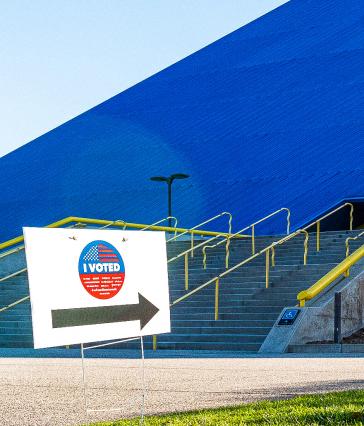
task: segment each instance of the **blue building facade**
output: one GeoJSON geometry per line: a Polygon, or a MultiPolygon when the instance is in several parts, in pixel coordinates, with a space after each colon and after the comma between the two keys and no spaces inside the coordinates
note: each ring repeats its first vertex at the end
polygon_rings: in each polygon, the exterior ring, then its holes
{"type": "MultiPolygon", "coordinates": [[[[149,223],[167,215],[166,186],[149,180],[151,176],[182,172],[192,176],[187,180],[174,182],[174,213],[180,220],[181,226],[191,226],[226,209],[233,213],[235,230],[283,206],[291,208],[293,226],[297,227],[344,200],[364,198],[364,11],[360,1],[292,0],[286,4],[64,124],[0,159],[1,173],[1,240],[20,234],[22,226],[40,226],[71,215],[149,223]]],[[[257,231],[263,233],[284,232],[284,217],[264,225],[257,231]]],[[[225,229],[223,222],[214,227],[225,229]]]]}

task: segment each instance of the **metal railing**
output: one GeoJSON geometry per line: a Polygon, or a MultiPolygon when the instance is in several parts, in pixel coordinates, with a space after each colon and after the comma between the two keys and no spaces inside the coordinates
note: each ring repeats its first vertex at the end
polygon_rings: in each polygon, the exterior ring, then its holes
{"type": "MultiPolygon", "coordinates": [[[[222,235],[226,236],[231,234],[232,228],[232,214],[229,212],[223,211],[225,212],[223,212],[208,219],[198,224],[193,227],[186,230],[178,235],[167,240],[167,243],[175,240],[188,233],[191,235],[191,256],[193,259],[194,253],[194,234],[198,234],[198,228],[209,223],[218,219],[224,216],[228,216],[229,217],[228,224],[228,232],[222,235]]],[[[220,236],[223,234],[215,233],[213,234],[216,236],[220,236]]]]}
{"type": "Polygon", "coordinates": [[[174,220],[174,224],[173,228],[175,229],[174,233],[176,237],[177,233],[177,228],[178,220],[176,217],[172,216],[168,216],[164,218],[145,227],[140,230],[143,231],[144,231],[151,228],[152,227],[158,225],[163,222],[168,221],[172,219],[174,220]]]}
{"type": "Polygon", "coordinates": [[[13,249],[12,249],[0,254],[0,259],[1,259],[9,255],[20,252],[20,251],[24,250],[25,247],[26,246],[22,245],[17,247],[13,249]]]}
{"type": "Polygon", "coordinates": [[[118,219],[108,224],[101,227],[97,228],[99,230],[103,230],[113,226],[122,226],[123,230],[127,229],[126,228],[126,223],[125,221],[121,219],[118,219]]]}
{"type": "Polygon", "coordinates": [[[189,253],[203,247],[203,259],[204,269],[206,266],[205,247],[215,247],[225,242],[226,242],[225,248],[226,254],[225,260],[226,268],[227,270],[228,266],[228,261],[230,252],[229,250],[230,242],[231,238],[243,238],[252,237],[249,235],[242,235],[242,232],[260,223],[277,214],[282,211],[287,210],[287,231],[289,234],[290,224],[290,210],[287,208],[282,208],[252,224],[233,234],[221,234],[211,238],[187,250],[168,260],[168,264],[184,256],[185,286],[186,292],[189,288],[189,253]],[[224,238],[220,242],[212,246],[206,245],[219,238],[224,238]]]}
{"type": "Polygon", "coordinates": [[[6,311],[7,310],[13,307],[30,299],[30,296],[28,295],[6,306],[0,308],[0,312],[6,311]]]}
{"type": "MultiPolygon", "coordinates": [[[[54,228],[62,227],[70,223],[77,222],[69,227],[91,224],[96,225],[103,225],[97,229],[105,229],[112,226],[120,227],[124,230],[127,228],[138,229],[142,231],[149,229],[154,230],[168,232],[172,231],[176,235],[168,241],[175,240],[178,236],[177,233],[184,234],[191,233],[191,252],[193,257],[193,234],[204,236],[213,236],[213,238],[219,238],[221,233],[196,229],[224,215],[229,215],[229,233],[231,233],[231,228],[232,216],[229,212],[224,212],[190,229],[182,228],[177,228],[177,218],[173,217],[164,218],[154,223],[149,225],[129,223],[122,220],[111,221],[107,220],[73,217],[72,216],[50,224],[45,227],[54,228]],[[175,219],[174,227],[167,227],[159,226],[161,223],[170,219],[175,219]]],[[[24,245],[20,245],[24,240],[24,236],[19,236],[0,244],[0,250],[3,250],[9,247],[18,246],[4,253],[0,253],[0,259],[8,255],[24,250],[24,245]]],[[[0,308],[0,313],[30,299],[28,295],[6,306],[0,308]]],[[[4,277],[0,278],[0,283],[19,275],[27,271],[27,267],[17,271],[4,277]]],[[[153,349],[156,350],[156,336],[153,336],[153,349]]],[[[226,234],[221,235],[226,236],[226,234]]]]}
{"type": "MultiPolygon", "coordinates": [[[[201,243],[201,246],[211,240],[223,237],[230,241],[231,237],[231,226],[232,216],[229,212],[224,212],[190,229],[166,227],[155,225],[146,225],[130,223],[122,221],[113,221],[74,217],[69,217],[46,226],[52,228],[60,227],[73,222],[77,224],[92,224],[121,227],[125,228],[144,229],[147,227],[149,229],[168,232],[172,231],[180,233],[180,235],[191,233],[191,248],[187,251],[193,258],[193,251],[197,249],[200,245],[194,247],[193,240],[193,234],[204,236],[211,236],[215,237],[201,243]],[[218,218],[224,215],[229,215],[229,233],[221,233],[209,231],[198,230],[197,228],[218,218]]],[[[322,220],[330,216],[346,206],[350,206],[350,230],[352,230],[353,222],[353,213],[354,207],[352,203],[346,203],[301,229],[300,229],[263,249],[229,269],[206,282],[190,292],[171,303],[171,307],[179,303],[213,283],[215,283],[215,319],[218,319],[219,313],[219,289],[220,279],[264,253],[266,256],[266,272],[265,276],[266,288],[269,288],[270,252],[272,257],[272,266],[275,267],[275,248],[298,235],[302,233],[305,234],[304,245],[304,265],[307,265],[308,245],[309,234],[306,230],[316,224],[317,228],[316,246],[316,250],[320,251],[320,225],[322,220]]],[[[25,239],[21,236],[0,244],[0,250],[19,244],[25,239]]],[[[0,309],[0,312],[28,300],[29,295],[7,306],[0,309]]],[[[0,254],[0,258],[4,256],[18,251],[24,249],[24,246],[19,246],[5,253],[0,254]]],[[[22,273],[26,271],[26,268],[21,270],[0,279],[0,282],[22,273]]],[[[172,261],[179,257],[186,256],[186,252],[184,252],[168,261],[172,261]]],[[[156,348],[156,338],[153,336],[153,347],[156,348]]],[[[170,241],[177,239],[178,235],[169,240],[170,241]]],[[[358,250],[351,255],[347,259],[352,257],[358,250]]],[[[236,237],[242,237],[241,232],[236,237]]],[[[346,270],[350,270],[350,265],[346,270]]]]}
{"type": "Polygon", "coordinates": [[[350,253],[350,247],[349,242],[352,241],[356,240],[364,235],[364,231],[354,237],[350,237],[346,238],[345,242],[346,250],[346,257],[348,257],[350,253]]]}
{"type": "MultiPolygon", "coordinates": [[[[350,252],[350,247],[349,242],[352,241],[356,240],[364,235],[364,231],[358,234],[358,235],[354,237],[350,237],[346,238],[345,242],[346,248],[346,258],[349,256],[350,252]]],[[[348,268],[344,275],[347,277],[351,276],[350,275],[350,268],[348,268]]]]}
{"type": "Polygon", "coordinates": [[[275,242],[246,259],[218,275],[181,297],[172,302],[170,306],[172,307],[181,302],[185,300],[213,283],[215,283],[215,320],[217,320],[219,315],[219,289],[220,279],[226,276],[237,269],[255,259],[259,256],[264,253],[266,254],[266,267],[265,284],[267,289],[269,286],[269,280],[270,258],[270,250],[274,247],[288,241],[293,238],[302,233],[305,235],[304,244],[304,264],[308,263],[307,262],[308,244],[309,235],[307,231],[303,230],[298,230],[276,242],[275,242]]]}
{"type": "MultiPolygon", "coordinates": [[[[121,221],[121,220],[114,221],[108,220],[87,218],[75,217],[71,216],[45,226],[45,227],[50,228],[58,228],[77,221],[77,225],[84,224],[91,224],[104,226],[107,225],[111,226],[120,227],[124,229],[128,228],[135,229],[142,229],[150,225],[145,224],[139,224],[121,221]]],[[[185,228],[176,228],[156,225],[154,226],[150,226],[150,230],[169,232],[173,232],[177,231],[177,233],[184,234],[190,232],[190,230],[185,228]]],[[[24,236],[19,236],[0,244],[0,251],[1,251],[9,247],[15,246],[22,243],[24,240],[24,236]]],[[[194,229],[193,232],[195,235],[206,236],[213,236],[220,235],[220,232],[208,231],[204,230],[194,229]]],[[[224,234],[225,236],[228,234],[224,234]]]]}
{"type": "Polygon", "coordinates": [[[190,248],[180,253],[172,258],[168,259],[167,263],[169,263],[173,262],[182,257],[184,257],[184,264],[185,280],[184,278],[185,284],[185,290],[187,291],[189,287],[189,255],[191,252],[196,250],[202,247],[208,243],[218,238],[220,238],[220,234],[216,236],[211,238],[200,243],[192,248],[190,248]]]}
{"type": "MultiPolygon", "coordinates": [[[[0,253],[0,260],[5,257],[12,254],[17,253],[20,251],[24,250],[25,246],[23,245],[19,245],[13,249],[7,251],[2,253],[0,253]]],[[[76,228],[82,227],[83,224],[79,223],[76,223],[76,224],[66,227],[67,229],[76,228]]]]}
{"type": "MultiPolygon", "coordinates": [[[[177,226],[178,220],[176,217],[172,216],[168,216],[153,223],[148,225],[144,225],[144,227],[138,230],[142,231],[153,228],[153,227],[171,219],[175,220],[174,221],[174,225],[173,227],[175,236],[177,233],[177,226]]],[[[98,228],[99,230],[104,229],[121,224],[123,228],[123,230],[125,230],[127,226],[127,222],[121,219],[118,219],[104,226],[98,228]]]]}
{"type": "Polygon", "coordinates": [[[320,251],[320,232],[321,224],[322,220],[323,220],[337,212],[342,209],[348,206],[350,207],[349,225],[349,229],[352,230],[353,228],[353,220],[354,206],[351,202],[347,202],[333,210],[328,213],[315,221],[304,227],[303,229],[307,230],[308,229],[315,225],[316,225],[316,252],[320,251]]]}
{"type": "Polygon", "coordinates": [[[255,253],[255,226],[267,220],[283,211],[287,211],[287,223],[286,234],[289,235],[290,231],[290,218],[291,214],[290,209],[284,207],[277,210],[255,222],[249,225],[233,234],[228,236],[224,239],[213,245],[206,245],[203,249],[203,265],[206,270],[206,265],[207,257],[206,250],[214,248],[220,245],[226,241],[225,269],[228,269],[229,265],[229,257],[230,253],[229,248],[231,238],[233,238],[241,234],[245,231],[251,229],[252,254],[253,256],[255,253]]]}
{"type": "Polygon", "coordinates": [[[298,293],[297,298],[301,307],[304,307],[306,302],[312,299],[322,292],[325,289],[338,278],[342,275],[345,275],[348,270],[364,256],[364,245],[363,245],[355,251],[325,275],[309,288],[305,290],[298,293]]]}
{"type": "Polygon", "coordinates": [[[347,206],[350,206],[350,218],[349,223],[350,230],[352,230],[353,224],[353,215],[354,207],[352,203],[344,203],[344,204],[331,211],[303,228],[298,230],[276,242],[275,242],[258,252],[222,273],[211,279],[185,295],[172,302],[171,307],[190,297],[213,283],[215,283],[215,319],[218,319],[219,303],[219,291],[220,279],[224,277],[240,267],[248,263],[265,252],[265,285],[267,289],[269,286],[270,264],[270,259],[272,256],[272,267],[275,267],[275,250],[277,246],[282,244],[296,236],[303,233],[305,235],[304,244],[304,251],[303,264],[307,265],[309,234],[307,230],[316,224],[317,228],[316,245],[316,250],[320,251],[320,227],[321,221],[347,206]]]}

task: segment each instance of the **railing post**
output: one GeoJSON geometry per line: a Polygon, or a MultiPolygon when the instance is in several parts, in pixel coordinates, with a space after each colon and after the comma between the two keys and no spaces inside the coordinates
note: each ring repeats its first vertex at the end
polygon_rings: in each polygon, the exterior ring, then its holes
{"type": "Polygon", "coordinates": [[[348,203],[350,204],[350,229],[352,232],[353,228],[353,217],[354,205],[352,203],[348,203]]]}
{"type": "Polygon", "coordinates": [[[316,249],[318,253],[320,250],[320,221],[317,221],[317,227],[316,244],[316,249]]]}
{"type": "Polygon", "coordinates": [[[188,253],[186,253],[185,256],[185,290],[187,291],[189,288],[189,262],[188,253]]]}
{"type": "Polygon", "coordinates": [[[271,257],[271,261],[272,267],[275,267],[275,248],[273,247],[271,248],[272,252],[271,257]]]}
{"type": "Polygon", "coordinates": [[[339,344],[341,344],[341,317],[342,313],[341,306],[341,292],[335,292],[334,307],[334,343],[339,344]]]}
{"type": "Polygon", "coordinates": [[[153,351],[156,351],[157,349],[157,336],[155,335],[153,335],[153,351]]]}
{"type": "Polygon", "coordinates": [[[195,257],[194,256],[194,249],[193,251],[194,245],[194,233],[195,232],[191,231],[191,250],[192,248],[191,253],[191,258],[195,257]]]}
{"type": "Polygon", "coordinates": [[[346,257],[348,257],[350,252],[349,242],[350,238],[351,237],[347,238],[345,242],[346,244],[346,257]]]}
{"type": "Polygon", "coordinates": [[[225,266],[227,270],[229,266],[229,260],[230,248],[229,250],[230,242],[230,237],[229,238],[228,236],[226,245],[226,249],[225,266]]]}
{"type": "Polygon", "coordinates": [[[215,282],[215,320],[218,320],[219,318],[219,278],[217,278],[215,282]]]}
{"type": "Polygon", "coordinates": [[[206,263],[207,259],[206,250],[207,247],[205,247],[207,246],[203,247],[202,251],[203,255],[203,269],[206,269],[206,263]]]}
{"type": "Polygon", "coordinates": [[[287,207],[287,235],[291,234],[290,233],[290,216],[291,214],[289,209],[287,207]]]}
{"type": "Polygon", "coordinates": [[[302,233],[303,231],[305,235],[304,246],[304,265],[307,265],[308,249],[308,243],[309,235],[307,231],[306,230],[302,230],[302,233]]]}
{"type": "Polygon", "coordinates": [[[266,250],[266,288],[269,288],[269,277],[270,261],[270,249],[266,250]]]}
{"type": "MultiPolygon", "coordinates": [[[[350,251],[349,242],[350,238],[351,237],[347,238],[345,242],[346,244],[346,259],[349,255],[350,251]]],[[[349,277],[350,275],[350,268],[349,268],[345,271],[344,275],[345,277],[349,277]]]]}
{"type": "Polygon", "coordinates": [[[252,232],[251,230],[252,234],[252,253],[254,256],[255,252],[255,227],[256,226],[252,225],[252,232]]]}

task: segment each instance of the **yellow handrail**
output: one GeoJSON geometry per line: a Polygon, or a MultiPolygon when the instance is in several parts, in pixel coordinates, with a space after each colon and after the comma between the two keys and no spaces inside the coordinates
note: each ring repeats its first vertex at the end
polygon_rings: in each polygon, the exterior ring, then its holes
{"type": "MultiPolygon", "coordinates": [[[[215,283],[216,288],[215,295],[215,319],[218,318],[218,312],[219,308],[218,303],[219,300],[217,292],[218,292],[220,279],[224,277],[235,270],[251,261],[259,256],[264,253],[269,253],[272,247],[282,244],[287,241],[302,233],[306,234],[305,235],[304,246],[305,246],[304,255],[304,263],[306,264],[307,260],[308,242],[309,234],[304,230],[298,230],[265,248],[239,263],[211,279],[206,282],[188,293],[172,302],[170,305],[172,307],[177,304],[190,297],[194,294],[213,283],[215,283]]],[[[269,259],[269,255],[266,255],[266,259],[268,264],[266,264],[266,287],[270,286],[269,285],[269,263],[267,259],[269,259]]]]}
{"type": "Polygon", "coordinates": [[[306,230],[315,225],[316,225],[316,252],[320,251],[320,235],[321,221],[325,219],[343,208],[347,206],[350,206],[350,210],[349,229],[352,230],[353,228],[353,218],[354,206],[351,202],[347,202],[326,214],[303,228],[304,229],[306,230]]]}
{"type": "Polygon", "coordinates": [[[197,245],[182,252],[172,258],[168,259],[167,263],[170,263],[184,256],[185,260],[184,259],[185,279],[185,290],[188,290],[189,286],[189,252],[194,251],[208,243],[220,237],[220,235],[216,236],[211,238],[207,240],[202,242],[197,245]]]}
{"type": "MultiPolygon", "coordinates": [[[[74,217],[69,217],[48,225],[45,227],[52,228],[60,227],[72,222],[76,222],[76,224],[71,226],[72,227],[78,226],[82,224],[89,224],[104,225],[97,229],[104,229],[111,226],[126,228],[126,227],[139,229],[140,230],[144,230],[148,229],[162,231],[168,231],[172,230],[175,232],[181,232],[186,233],[187,229],[183,228],[175,228],[157,226],[156,224],[148,225],[129,223],[122,220],[110,221],[106,220],[74,217]]],[[[22,242],[24,238],[21,236],[0,244],[0,250],[10,247],[12,245],[16,245],[22,242]]],[[[210,231],[196,230],[195,233],[199,235],[214,235],[213,239],[220,237],[220,235],[226,236],[228,234],[222,234],[210,231]]],[[[0,254],[0,258],[24,249],[24,245],[22,245],[6,252],[0,254]]],[[[1,282],[18,275],[26,271],[26,268],[1,278],[0,281],[1,282]]],[[[184,255],[201,246],[211,240],[210,239],[193,248],[192,248],[170,260],[171,261],[184,255]]],[[[185,283],[186,289],[188,289],[188,258],[185,264],[185,283]]]]}
{"type": "MultiPolygon", "coordinates": [[[[275,266],[275,246],[282,244],[300,233],[305,233],[304,248],[304,265],[307,265],[308,245],[308,241],[309,235],[307,230],[314,225],[317,224],[318,231],[317,238],[317,250],[320,250],[320,237],[319,232],[320,226],[320,222],[346,206],[350,206],[350,230],[352,230],[353,224],[353,213],[354,207],[352,203],[345,203],[332,211],[301,229],[298,230],[265,248],[259,252],[239,263],[226,271],[215,277],[171,303],[172,306],[188,298],[214,282],[218,279],[220,279],[236,269],[254,259],[262,253],[266,253],[266,288],[269,288],[270,251],[272,256],[272,266],[275,266]]],[[[219,307],[215,305],[215,317],[219,307]]],[[[215,296],[215,301],[218,300],[215,296]]]]}
{"type": "MultiPolygon", "coordinates": [[[[185,234],[190,233],[191,235],[191,257],[193,257],[194,253],[194,234],[198,234],[198,233],[197,229],[204,225],[209,223],[225,215],[229,216],[228,227],[228,233],[225,234],[225,236],[230,235],[232,230],[232,214],[229,212],[223,211],[225,212],[223,212],[208,219],[203,222],[198,224],[191,228],[186,230],[178,235],[167,240],[167,243],[171,241],[173,241],[185,234]]],[[[218,233],[214,233],[214,235],[218,235],[218,233]]]]}
{"type": "MultiPolygon", "coordinates": [[[[149,225],[143,224],[139,224],[120,221],[115,221],[99,219],[86,218],[76,217],[71,216],[45,226],[48,228],[56,228],[61,227],[70,223],[75,222],[87,224],[102,225],[108,225],[118,227],[124,227],[134,229],[142,229],[149,225]]],[[[183,233],[183,234],[191,232],[191,230],[184,228],[178,228],[159,226],[151,226],[150,230],[169,232],[174,232],[175,230],[179,233],[183,233]]],[[[19,236],[0,244],[0,251],[6,248],[22,243],[24,240],[24,236],[19,236]]],[[[193,230],[193,234],[204,236],[216,236],[222,233],[212,231],[198,230],[193,230]]],[[[229,235],[224,233],[223,235],[225,236],[229,235]]]]}
{"type": "Polygon", "coordinates": [[[225,266],[227,270],[229,266],[229,251],[230,239],[235,237],[239,235],[246,230],[251,229],[253,234],[251,235],[252,241],[252,254],[255,254],[255,226],[278,214],[283,211],[287,211],[287,236],[290,232],[290,219],[291,213],[289,208],[284,207],[277,210],[255,222],[249,225],[233,234],[228,236],[224,239],[213,245],[208,245],[203,248],[203,261],[204,269],[206,269],[206,256],[207,258],[206,252],[207,248],[214,248],[218,246],[226,241],[226,247],[225,266]]]}
{"type": "MultiPolygon", "coordinates": [[[[7,256],[18,252],[24,250],[25,246],[23,245],[19,246],[18,246],[13,249],[11,249],[8,251],[1,253],[0,254],[0,259],[7,256]]],[[[69,229],[79,227],[83,224],[80,223],[77,223],[68,227],[67,228],[69,229]]]]}
{"type": "Polygon", "coordinates": [[[350,255],[309,288],[305,290],[298,293],[297,298],[301,307],[305,306],[306,301],[313,299],[339,277],[342,275],[364,256],[364,245],[363,245],[355,251],[350,255]]]}

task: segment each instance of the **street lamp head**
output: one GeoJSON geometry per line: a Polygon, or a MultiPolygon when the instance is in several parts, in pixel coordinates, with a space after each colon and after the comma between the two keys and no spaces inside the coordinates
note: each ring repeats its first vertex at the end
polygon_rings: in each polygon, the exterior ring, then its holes
{"type": "Polygon", "coordinates": [[[150,177],[151,182],[152,181],[163,182],[167,182],[168,192],[168,215],[169,227],[171,228],[172,206],[172,185],[174,180],[177,179],[185,179],[189,177],[189,175],[182,173],[174,173],[176,174],[172,174],[168,177],[162,176],[156,176],[150,177]]]}
{"type": "Polygon", "coordinates": [[[169,177],[172,179],[185,179],[189,177],[189,175],[181,173],[175,173],[177,174],[173,174],[169,177]]]}
{"type": "Polygon", "coordinates": [[[151,177],[150,180],[154,181],[165,182],[163,181],[167,182],[168,180],[168,178],[167,177],[159,176],[153,176],[155,177],[151,177]]]}
{"type": "Polygon", "coordinates": [[[155,176],[150,178],[150,180],[154,181],[172,183],[173,180],[178,179],[185,179],[189,177],[189,175],[181,173],[176,173],[169,176],[170,177],[159,176],[155,176]]]}

